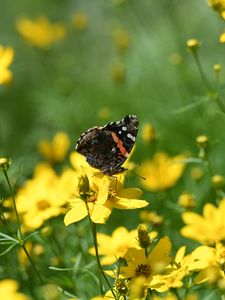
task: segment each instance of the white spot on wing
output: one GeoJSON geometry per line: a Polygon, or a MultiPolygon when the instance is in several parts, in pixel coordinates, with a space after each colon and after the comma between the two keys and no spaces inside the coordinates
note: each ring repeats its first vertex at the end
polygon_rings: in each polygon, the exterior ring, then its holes
{"type": "Polygon", "coordinates": [[[127,129],[126,125],[125,127],[124,125],[122,128],[123,131],[126,131],[127,129]]]}
{"type": "Polygon", "coordinates": [[[128,132],[127,137],[133,141],[134,143],[135,141],[135,137],[129,133],[128,132]]]}

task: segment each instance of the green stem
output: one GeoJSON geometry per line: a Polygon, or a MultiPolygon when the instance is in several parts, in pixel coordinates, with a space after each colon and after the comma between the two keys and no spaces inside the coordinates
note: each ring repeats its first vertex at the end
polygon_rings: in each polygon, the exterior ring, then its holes
{"type": "Polygon", "coordinates": [[[21,241],[22,237],[21,228],[19,216],[16,205],[15,197],[14,196],[14,192],[11,184],[6,170],[3,171],[3,172],[5,176],[7,182],[10,190],[11,196],[13,200],[14,211],[15,211],[17,221],[18,231],[19,238],[21,241]]]}
{"type": "Polygon", "coordinates": [[[23,249],[27,257],[30,262],[33,269],[40,281],[43,286],[45,285],[45,284],[43,280],[40,275],[40,274],[37,269],[33,261],[26,248],[24,244],[21,245],[21,246],[23,249]]]}
{"type": "Polygon", "coordinates": [[[201,77],[208,91],[211,92],[212,90],[211,86],[209,82],[204,73],[199,57],[196,51],[193,52],[193,53],[195,61],[199,71],[201,77]]]}
{"type": "Polygon", "coordinates": [[[106,276],[102,267],[101,264],[98,251],[97,237],[96,230],[96,224],[91,220],[87,203],[86,204],[86,205],[88,213],[88,217],[92,233],[94,245],[96,257],[98,267],[99,275],[99,281],[100,291],[103,296],[104,294],[102,283],[102,280],[101,275],[103,276],[108,286],[111,291],[111,292],[115,299],[116,299],[116,296],[113,290],[107,277],[106,276]]]}
{"type": "Polygon", "coordinates": [[[94,235],[93,226],[90,216],[87,204],[86,203],[88,213],[88,217],[90,225],[93,238],[94,245],[95,249],[96,256],[98,268],[98,273],[99,283],[100,291],[101,295],[104,295],[102,280],[101,274],[102,275],[100,266],[99,265],[98,247],[96,245],[96,241],[94,235]]]}

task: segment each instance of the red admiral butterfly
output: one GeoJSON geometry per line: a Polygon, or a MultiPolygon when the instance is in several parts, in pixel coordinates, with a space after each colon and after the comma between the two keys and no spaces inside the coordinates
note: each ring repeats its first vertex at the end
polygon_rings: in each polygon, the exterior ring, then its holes
{"type": "Polygon", "coordinates": [[[110,176],[125,171],[125,168],[121,167],[121,166],[126,160],[134,145],[138,129],[139,122],[137,117],[134,115],[128,115],[120,121],[115,122],[111,122],[102,127],[98,127],[96,126],[87,130],[86,132],[81,135],[77,142],[76,149],[77,152],[85,156],[86,160],[89,164],[91,166],[98,169],[103,173],[110,176]]]}

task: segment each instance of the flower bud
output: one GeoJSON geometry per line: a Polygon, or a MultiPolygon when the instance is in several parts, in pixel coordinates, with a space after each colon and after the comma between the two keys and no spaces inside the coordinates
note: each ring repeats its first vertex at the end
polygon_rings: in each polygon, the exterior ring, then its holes
{"type": "Polygon", "coordinates": [[[9,169],[11,162],[11,160],[7,158],[3,157],[1,158],[0,159],[0,170],[1,168],[3,172],[5,172],[9,169]]]}
{"type": "Polygon", "coordinates": [[[221,64],[214,64],[213,66],[213,70],[216,72],[220,72],[221,70],[221,64]]]}
{"type": "Polygon", "coordinates": [[[195,207],[196,203],[196,201],[193,195],[188,193],[183,193],[179,196],[178,203],[181,207],[182,207],[186,209],[191,209],[195,207]]]}
{"type": "Polygon", "coordinates": [[[78,190],[80,195],[85,197],[88,194],[89,190],[89,181],[87,176],[86,175],[84,176],[80,176],[79,179],[78,190]]]}
{"type": "Polygon", "coordinates": [[[225,180],[225,178],[221,175],[217,174],[213,176],[212,175],[211,181],[214,187],[218,189],[220,189],[224,186],[225,180]]]}
{"type": "Polygon", "coordinates": [[[151,242],[148,232],[148,231],[145,225],[139,225],[138,228],[138,239],[140,247],[146,249],[150,246],[151,242]]]}
{"type": "Polygon", "coordinates": [[[187,40],[186,44],[189,50],[193,52],[196,52],[200,46],[200,44],[198,40],[196,39],[191,39],[187,40]]]}

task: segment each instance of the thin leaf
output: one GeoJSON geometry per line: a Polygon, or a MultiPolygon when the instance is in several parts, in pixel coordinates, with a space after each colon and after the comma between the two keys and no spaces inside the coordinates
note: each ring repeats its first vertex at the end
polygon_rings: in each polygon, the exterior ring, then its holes
{"type": "Polygon", "coordinates": [[[77,300],[77,296],[76,296],[65,290],[58,286],[58,290],[65,295],[69,297],[76,298],[77,300]]]}
{"type": "Polygon", "coordinates": [[[182,160],[179,160],[179,162],[187,164],[190,163],[194,163],[203,164],[204,163],[202,159],[193,157],[185,159],[182,160]]]}
{"type": "Polygon", "coordinates": [[[52,266],[48,267],[50,270],[59,271],[63,272],[64,271],[73,271],[73,268],[63,268],[51,267],[52,266]]]}
{"type": "Polygon", "coordinates": [[[22,176],[23,170],[23,165],[21,165],[19,174],[17,179],[13,187],[13,190],[15,190],[17,185],[18,185],[19,181],[22,176]]]}
{"type": "Polygon", "coordinates": [[[23,241],[25,241],[31,237],[39,233],[39,231],[36,231],[32,233],[26,237],[25,237],[23,241]]]}
{"type": "Polygon", "coordinates": [[[91,271],[87,269],[80,269],[80,273],[86,273],[82,276],[80,277],[83,278],[84,278],[88,275],[90,275],[98,285],[99,282],[98,277],[91,271]]]}
{"type": "Polygon", "coordinates": [[[6,241],[2,240],[2,242],[0,239],[0,244],[3,245],[9,245],[14,244],[14,242],[5,240],[6,241]]]}
{"type": "Polygon", "coordinates": [[[18,243],[17,244],[13,244],[10,246],[4,251],[0,253],[0,256],[2,256],[8,253],[11,249],[15,247],[18,243]]]}
{"type": "Polygon", "coordinates": [[[1,232],[0,233],[0,238],[1,236],[5,239],[3,240],[8,240],[12,241],[16,243],[18,243],[18,240],[14,238],[13,238],[10,236],[1,232]]]}
{"type": "Polygon", "coordinates": [[[203,99],[193,102],[187,105],[180,108],[176,109],[171,113],[175,114],[179,114],[193,109],[194,108],[199,106],[203,104],[204,103],[209,102],[209,98],[208,97],[204,97],[203,99]]]}

